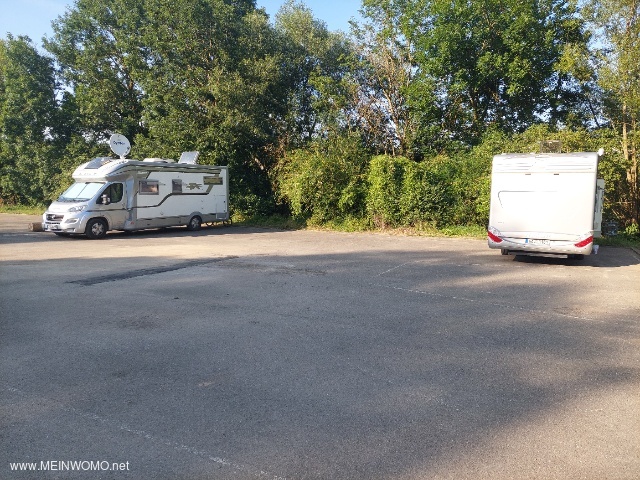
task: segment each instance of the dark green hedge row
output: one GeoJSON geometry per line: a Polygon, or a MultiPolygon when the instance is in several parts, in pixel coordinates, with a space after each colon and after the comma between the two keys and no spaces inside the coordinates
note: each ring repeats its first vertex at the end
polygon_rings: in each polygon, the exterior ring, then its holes
{"type": "Polygon", "coordinates": [[[370,156],[359,146],[358,139],[353,137],[323,141],[311,148],[292,152],[282,159],[273,176],[273,185],[279,202],[287,207],[293,216],[319,223],[345,218],[356,218],[378,228],[430,225],[437,228],[455,225],[486,225],[488,220],[491,164],[493,155],[504,152],[525,153],[540,151],[540,141],[554,139],[561,140],[564,151],[596,151],[600,148],[606,149],[599,166],[599,176],[605,179],[606,187],[604,216],[625,226],[631,225],[631,201],[634,191],[628,180],[629,169],[620,150],[619,137],[612,130],[554,132],[543,126],[535,126],[521,134],[509,136],[499,133],[488,133],[481,144],[473,148],[450,152],[416,162],[403,157],[393,157],[385,155],[370,156]]]}

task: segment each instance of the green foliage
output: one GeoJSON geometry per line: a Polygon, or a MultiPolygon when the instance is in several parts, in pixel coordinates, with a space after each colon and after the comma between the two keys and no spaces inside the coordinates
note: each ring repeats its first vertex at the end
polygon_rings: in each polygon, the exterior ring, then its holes
{"type": "Polygon", "coordinates": [[[274,181],[277,186],[278,198],[287,205],[295,217],[310,219],[313,223],[324,222],[337,217],[361,216],[365,189],[364,178],[367,156],[358,137],[352,136],[332,136],[325,140],[316,141],[310,148],[296,150],[286,155],[276,169],[274,181]]]}
{"type": "Polygon", "coordinates": [[[287,148],[294,149],[303,147],[307,144],[330,134],[337,134],[350,121],[346,113],[350,107],[351,99],[349,77],[353,56],[349,42],[342,33],[328,31],[326,24],[314,18],[310,9],[300,2],[289,0],[281,7],[276,16],[275,28],[279,37],[282,58],[283,70],[288,86],[288,95],[287,112],[281,119],[283,131],[283,142],[287,148]]]}
{"type": "Polygon", "coordinates": [[[640,237],[640,228],[637,223],[632,223],[625,228],[624,234],[629,237],[640,237]]]}
{"type": "Polygon", "coordinates": [[[74,102],[77,106],[80,133],[99,139],[105,139],[116,130],[131,139],[143,129],[140,119],[142,110],[141,101],[143,94],[139,79],[139,71],[145,66],[144,49],[137,47],[135,39],[144,22],[144,0],[79,0],[64,15],[53,22],[54,37],[44,42],[45,48],[55,56],[59,64],[62,79],[73,92],[74,102]]]}
{"type": "Polygon", "coordinates": [[[500,152],[538,152],[540,140],[559,139],[567,152],[605,150],[599,169],[606,182],[605,217],[632,231],[638,223],[638,118],[640,114],[638,8],[632,0],[577,2],[558,0],[445,1],[363,0],[363,24],[354,26],[351,37],[327,29],[302,2],[288,0],[277,14],[274,26],[253,0],[79,0],[54,22],[54,36],[44,43],[52,58],[41,56],[26,38],[0,40],[0,197],[3,203],[39,204],[56,197],[69,184],[74,167],[94,156],[110,155],[104,139],[116,131],[132,139],[133,156],[178,157],[183,150],[199,150],[202,163],[229,165],[231,202],[236,217],[270,217],[274,212],[294,214],[296,222],[353,229],[371,226],[455,231],[461,225],[484,227],[488,218],[491,157],[500,152]],[[602,34],[595,47],[588,43],[587,20],[594,31],[602,34]]]}
{"type": "Polygon", "coordinates": [[[375,157],[371,160],[368,176],[367,212],[374,225],[380,228],[406,226],[414,226],[424,223],[436,226],[446,224],[453,203],[452,190],[447,180],[449,176],[449,165],[445,162],[437,160],[430,162],[414,162],[404,157],[392,157],[384,155],[375,157]]]}
{"type": "Polygon", "coordinates": [[[7,41],[0,41],[0,199],[2,203],[16,203],[28,205],[41,204],[55,188],[52,181],[58,170],[54,160],[55,149],[48,130],[55,122],[55,88],[53,62],[38,53],[27,37],[14,38],[10,35],[7,41]]]}
{"type": "Polygon", "coordinates": [[[367,213],[376,227],[381,228],[395,226],[400,223],[400,199],[402,192],[403,178],[410,162],[406,157],[391,157],[387,155],[380,155],[371,159],[368,172],[367,183],[368,187],[367,196],[367,213]]]}
{"type": "Polygon", "coordinates": [[[620,147],[626,166],[626,184],[623,188],[628,194],[624,200],[622,215],[627,223],[640,223],[640,178],[639,174],[640,140],[640,9],[636,1],[625,0],[588,1],[587,14],[590,16],[596,30],[602,33],[599,39],[599,48],[593,53],[598,62],[598,84],[602,90],[603,106],[603,115],[617,131],[620,137],[620,147]]]}
{"type": "Polygon", "coordinates": [[[398,27],[385,29],[388,44],[410,41],[415,81],[408,87],[409,101],[419,122],[416,137],[426,151],[455,139],[468,144],[478,142],[485,129],[493,125],[507,132],[522,131],[545,115],[555,122],[566,114],[556,107],[567,97],[567,78],[555,69],[566,44],[585,42],[583,21],[576,15],[576,4],[555,0],[540,2],[533,0],[484,1],[480,2],[429,0],[422,2],[406,2],[402,0],[366,0],[364,13],[383,11],[392,17],[390,24],[398,27]],[[430,98],[430,105],[424,105],[423,98],[430,98]]]}

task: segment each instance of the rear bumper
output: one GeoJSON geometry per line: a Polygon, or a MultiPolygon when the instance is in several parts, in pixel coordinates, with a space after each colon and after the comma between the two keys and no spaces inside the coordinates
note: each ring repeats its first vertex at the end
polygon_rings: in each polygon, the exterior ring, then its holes
{"type": "MultiPolygon", "coordinates": [[[[591,254],[593,247],[593,238],[592,234],[587,234],[569,239],[532,238],[503,235],[495,229],[490,228],[488,232],[488,247],[494,249],[500,249],[503,253],[526,254],[547,254],[570,255],[587,255],[591,254]]],[[[535,235],[539,237],[544,235],[535,235]]]]}

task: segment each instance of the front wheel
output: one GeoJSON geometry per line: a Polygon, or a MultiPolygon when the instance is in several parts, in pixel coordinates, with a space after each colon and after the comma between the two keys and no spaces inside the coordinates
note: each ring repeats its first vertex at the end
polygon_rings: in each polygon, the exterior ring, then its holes
{"type": "Polygon", "coordinates": [[[105,237],[107,233],[108,227],[107,223],[102,219],[91,219],[87,224],[85,232],[86,236],[90,239],[101,239],[105,237]]]}
{"type": "Polygon", "coordinates": [[[195,231],[200,229],[201,228],[202,222],[201,218],[197,216],[193,216],[195,217],[192,217],[187,225],[187,230],[191,231],[195,231]]]}

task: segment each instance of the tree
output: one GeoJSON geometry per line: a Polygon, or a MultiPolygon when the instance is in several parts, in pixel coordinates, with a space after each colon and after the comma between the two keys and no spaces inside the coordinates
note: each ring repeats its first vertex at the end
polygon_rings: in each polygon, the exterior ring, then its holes
{"type": "Polygon", "coordinates": [[[353,60],[351,46],[343,34],[328,31],[326,24],[314,18],[310,9],[295,0],[289,0],[280,9],[276,15],[275,26],[280,38],[283,66],[289,91],[288,111],[283,124],[283,135],[286,146],[290,148],[298,148],[328,135],[330,131],[349,129],[351,120],[348,114],[352,108],[352,85],[350,76],[353,60]]]}
{"type": "MultiPolygon", "coordinates": [[[[414,57],[415,47],[411,33],[404,31],[399,19],[406,11],[401,9],[405,4],[364,0],[361,12],[365,21],[362,25],[352,24],[352,30],[360,59],[357,94],[359,99],[356,103],[361,127],[367,136],[369,144],[379,152],[394,155],[411,155],[411,145],[415,137],[416,115],[411,116],[408,91],[415,80],[415,75],[417,71],[414,57]]],[[[425,99],[433,100],[428,91],[427,95],[421,99],[420,105],[415,105],[423,115],[432,111],[425,99]]]]}
{"type": "Polygon", "coordinates": [[[144,9],[144,0],[78,0],[73,8],[53,22],[54,37],[44,41],[44,48],[54,55],[60,67],[61,76],[65,86],[73,94],[73,101],[79,114],[81,133],[90,139],[104,140],[116,131],[131,138],[145,130],[140,121],[142,109],[141,101],[144,95],[138,79],[138,72],[146,66],[145,49],[137,40],[137,33],[145,22],[144,9]]]}
{"type": "Polygon", "coordinates": [[[67,105],[75,107],[82,120],[80,126],[86,138],[98,140],[104,139],[114,132],[123,133],[133,141],[135,155],[176,157],[184,150],[200,149],[202,162],[228,164],[232,168],[233,193],[239,207],[245,195],[257,199],[272,199],[267,173],[272,163],[273,144],[277,144],[277,118],[285,116],[287,92],[283,83],[282,66],[275,34],[264,11],[256,10],[254,0],[229,1],[221,0],[79,0],[70,11],[54,23],[54,38],[45,43],[46,48],[55,55],[73,99],[67,105]]]}
{"type": "MultiPolygon", "coordinates": [[[[367,3],[392,14],[393,23],[399,26],[402,36],[413,44],[415,77],[408,91],[408,100],[418,118],[422,148],[458,140],[468,145],[477,142],[488,127],[493,126],[508,132],[521,131],[528,126],[545,118],[555,119],[566,114],[558,108],[566,94],[566,83],[555,68],[566,44],[583,41],[582,25],[576,14],[576,5],[562,0],[490,0],[486,2],[469,2],[465,0],[429,0],[422,2],[407,0],[368,0],[367,3]],[[430,102],[435,106],[436,115],[424,115],[430,102]]],[[[388,29],[389,35],[397,35],[395,31],[388,29]]]]}
{"type": "Polygon", "coordinates": [[[283,80],[281,60],[276,36],[264,12],[255,9],[253,1],[229,2],[221,0],[184,0],[168,3],[150,0],[145,7],[146,22],[141,29],[141,43],[147,51],[147,68],[141,76],[141,85],[145,93],[141,120],[148,131],[135,138],[141,151],[176,157],[183,150],[200,149],[202,162],[229,165],[232,173],[232,199],[237,210],[267,213],[274,205],[268,174],[274,162],[273,152],[278,142],[278,119],[285,116],[287,93],[283,80]]]}
{"type": "Polygon", "coordinates": [[[604,114],[621,135],[621,150],[627,172],[628,195],[620,201],[627,207],[625,216],[638,225],[640,213],[640,194],[638,176],[638,148],[640,137],[638,121],[640,120],[640,3],[636,0],[599,0],[590,4],[587,12],[600,35],[601,48],[596,51],[596,55],[601,59],[599,71],[599,83],[604,93],[604,114]]]}
{"type": "Polygon", "coordinates": [[[39,54],[28,37],[21,36],[17,38],[9,35],[6,41],[0,39],[0,199],[5,203],[41,204],[55,188],[51,180],[57,171],[53,153],[53,129],[55,122],[57,105],[55,97],[55,85],[53,61],[39,54]]]}

